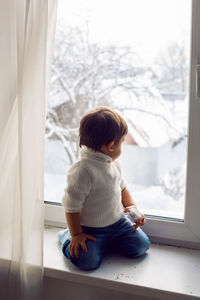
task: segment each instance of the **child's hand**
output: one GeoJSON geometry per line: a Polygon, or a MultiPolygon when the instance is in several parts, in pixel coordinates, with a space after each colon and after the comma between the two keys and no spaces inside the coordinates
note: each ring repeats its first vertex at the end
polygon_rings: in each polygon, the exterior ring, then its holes
{"type": "Polygon", "coordinates": [[[79,235],[72,236],[72,237],[69,248],[70,255],[73,257],[79,257],[79,247],[81,246],[84,252],[87,253],[87,247],[85,241],[88,239],[94,241],[97,239],[89,235],[82,232],[83,233],[77,234],[79,235]]]}
{"type": "Polygon", "coordinates": [[[146,219],[144,215],[142,214],[141,218],[135,222],[136,223],[132,226],[136,229],[140,226],[142,226],[146,223],[146,219]]]}
{"type": "Polygon", "coordinates": [[[128,212],[132,210],[130,209],[134,209],[132,208],[136,209],[136,213],[137,211],[136,215],[135,212],[132,216],[131,214],[131,219],[134,220],[135,224],[133,226],[136,230],[139,226],[143,226],[146,222],[146,220],[145,216],[138,211],[136,205],[132,205],[124,208],[124,212],[128,212]],[[138,216],[139,214],[139,220],[138,218],[137,214],[138,216]],[[137,219],[135,218],[136,216],[137,218],[137,219]]]}

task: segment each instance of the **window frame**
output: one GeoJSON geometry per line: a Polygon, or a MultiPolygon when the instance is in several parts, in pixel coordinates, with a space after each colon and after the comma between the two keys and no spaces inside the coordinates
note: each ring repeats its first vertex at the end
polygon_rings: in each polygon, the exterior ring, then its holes
{"type": "MultiPolygon", "coordinates": [[[[198,161],[198,155],[200,152],[200,138],[199,134],[200,130],[200,123],[199,119],[200,113],[200,98],[197,97],[196,92],[196,65],[200,63],[200,19],[197,18],[200,14],[200,0],[192,0],[191,31],[191,42],[190,67],[189,114],[189,128],[188,141],[187,164],[187,172],[186,195],[185,211],[184,220],[169,219],[150,216],[151,215],[146,215],[147,219],[147,223],[143,226],[144,231],[148,234],[152,242],[157,242],[170,245],[182,246],[191,248],[200,249],[200,219],[199,215],[200,209],[200,175],[200,158],[198,161]]],[[[67,227],[64,210],[60,203],[45,201],[44,207],[45,225],[51,225],[59,227],[67,227]]]]}

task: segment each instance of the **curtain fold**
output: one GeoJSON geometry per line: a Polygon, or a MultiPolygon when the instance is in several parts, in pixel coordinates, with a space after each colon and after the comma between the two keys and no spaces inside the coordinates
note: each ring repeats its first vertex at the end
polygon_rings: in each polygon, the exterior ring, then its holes
{"type": "Polygon", "coordinates": [[[2,0],[0,4],[0,117],[0,247],[0,299],[42,299],[43,273],[43,210],[44,204],[43,189],[43,168],[46,96],[47,96],[50,68],[57,4],[57,0],[2,0]]]}

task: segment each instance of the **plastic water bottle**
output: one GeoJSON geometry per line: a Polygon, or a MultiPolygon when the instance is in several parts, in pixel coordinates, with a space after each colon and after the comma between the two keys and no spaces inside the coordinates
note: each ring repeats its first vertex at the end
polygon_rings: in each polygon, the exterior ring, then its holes
{"type": "Polygon", "coordinates": [[[142,215],[138,210],[138,209],[134,207],[132,208],[128,211],[128,215],[127,213],[129,219],[135,223],[140,219],[142,215]]]}

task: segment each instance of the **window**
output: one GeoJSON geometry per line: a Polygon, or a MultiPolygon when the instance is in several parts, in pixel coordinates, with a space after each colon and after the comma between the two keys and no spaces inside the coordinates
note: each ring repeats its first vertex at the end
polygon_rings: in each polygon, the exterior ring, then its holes
{"type": "Polygon", "coordinates": [[[151,0],[85,1],[77,0],[70,3],[59,0],[58,17],[48,110],[46,125],[45,188],[46,212],[48,220],[53,220],[51,210],[54,214],[54,222],[65,222],[60,203],[66,182],[66,174],[69,167],[78,157],[78,127],[81,116],[90,109],[98,105],[108,105],[120,112],[128,122],[129,132],[120,160],[123,172],[129,188],[138,206],[150,217],[146,229],[152,236],[176,239],[178,231],[180,240],[187,240],[196,244],[199,242],[198,219],[194,218],[198,207],[198,172],[200,168],[198,161],[199,142],[196,138],[199,126],[198,121],[199,102],[196,96],[195,73],[199,48],[197,35],[200,25],[197,20],[197,12],[200,8],[198,1],[193,1],[193,13],[191,18],[191,1],[176,0],[167,1],[151,0]],[[192,34],[189,33],[192,23],[192,34]]]}

